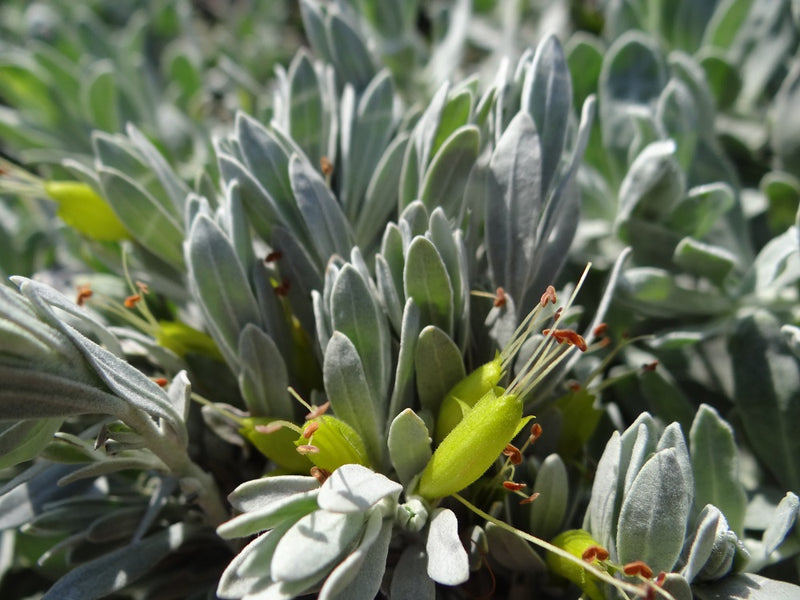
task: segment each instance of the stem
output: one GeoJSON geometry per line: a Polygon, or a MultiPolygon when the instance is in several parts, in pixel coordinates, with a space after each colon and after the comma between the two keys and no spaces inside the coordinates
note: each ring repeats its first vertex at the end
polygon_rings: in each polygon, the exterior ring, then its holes
{"type": "MultiPolygon", "coordinates": [[[[564,550],[546,541],[518,529],[494,517],[480,509],[458,494],[453,494],[454,498],[483,519],[532,543],[537,546],[571,561],[578,565],[596,577],[624,592],[629,592],[642,597],[648,592],[639,587],[615,578],[610,575],[564,550]]],[[[658,586],[653,586],[657,592],[669,600],[676,600],[671,594],[658,586]]]]}
{"type": "Polygon", "coordinates": [[[168,435],[161,431],[151,417],[135,408],[130,407],[122,417],[122,420],[136,430],[144,439],[147,446],[179,479],[183,490],[189,494],[196,494],[198,504],[204,512],[210,524],[215,527],[229,518],[228,511],[222,502],[218,488],[212,476],[207,473],[191,460],[185,448],[176,442],[173,436],[168,435]]]}

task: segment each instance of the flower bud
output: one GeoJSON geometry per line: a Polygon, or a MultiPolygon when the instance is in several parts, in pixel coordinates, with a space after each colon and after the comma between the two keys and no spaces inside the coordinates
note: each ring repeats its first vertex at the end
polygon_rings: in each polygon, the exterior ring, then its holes
{"type": "Polygon", "coordinates": [[[371,468],[367,455],[366,446],[358,433],[349,425],[343,421],[331,415],[322,415],[309,421],[306,431],[312,430],[308,437],[302,436],[294,442],[298,450],[305,451],[306,456],[314,465],[331,473],[344,464],[359,464],[371,468]]]}
{"type": "Polygon", "coordinates": [[[522,418],[522,402],[516,394],[498,393],[492,388],[475,405],[442,441],[421,475],[418,493],[429,500],[445,497],[460,491],[474,482],[490,467],[514,436],[531,417],[522,418]]]}
{"type": "Polygon", "coordinates": [[[463,418],[466,413],[485,395],[496,386],[504,372],[500,353],[493,360],[480,366],[456,384],[447,394],[442,402],[436,421],[436,426],[434,438],[437,445],[443,440],[463,418]]]}
{"type": "MultiPolygon", "coordinates": [[[[551,571],[578,585],[583,591],[586,596],[592,600],[604,600],[605,597],[601,589],[601,582],[593,575],[587,572],[579,562],[569,560],[552,552],[547,552],[546,562],[551,571]]],[[[587,550],[595,549],[591,556],[593,562],[601,546],[587,531],[580,529],[575,529],[562,532],[551,541],[554,545],[568,552],[579,559],[586,560],[587,550]]]]}
{"type": "Polygon", "coordinates": [[[249,417],[241,420],[239,433],[254,445],[257,450],[287,472],[294,473],[308,473],[311,464],[308,458],[298,453],[294,443],[297,437],[297,432],[289,428],[281,427],[270,433],[264,433],[258,429],[277,421],[277,419],[264,417],[249,417]]]}

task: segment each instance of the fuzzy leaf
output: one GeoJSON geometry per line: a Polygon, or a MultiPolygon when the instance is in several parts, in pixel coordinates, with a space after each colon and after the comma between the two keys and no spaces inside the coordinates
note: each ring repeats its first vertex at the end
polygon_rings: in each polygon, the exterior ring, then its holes
{"type": "Polygon", "coordinates": [[[414,359],[418,395],[423,408],[429,410],[433,414],[438,414],[439,407],[446,394],[455,384],[466,376],[461,352],[458,347],[448,335],[439,328],[432,326],[427,326],[419,333],[414,359]]]}
{"type": "Polygon", "coordinates": [[[779,547],[796,523],[798,515],[800,511],[800,500],[797,495],[791,492],[787,492],[778,505],[772,518],[763,535],[762,540],[765,555],[768,556],[779,547]]]}
{"type": "Polygon", "coordinates": [[[772,315],[760,311],[740,320],[729,342],[729,347],[733,361],[734,399],[745,432],[755,453],[766,467],[778,480],[785,489],[795,490],[800,489],[800,439],[795,426],[800,420],[800,361],[781,340],[779,324],[772,315]]]}
{"type": "Polygon", "coordinates": [[[658,451],[644,464],[629,489],[620,509],[617,536],[617,549],[620,562],[625,563],[635,560],[643,560],[655,571],[670,571],[678,558],[683,544],[687,520],[691,506],[691,482],[684,479],[676,450],[672,447],[658,451]]]}
{"type": "Polygon", "coordinates": [[[294,409],[292,401],[287,392],[288,382],[288,374],[282,355],[270,336],[263,332],[257,325],[250,323],[241,332],[238,343],[239,385],[245,404],[252,417],[272,417],[291,420],[294,416],[294,409]]]}
{"type": "Polygon", "coordinates": [[[428,430],[421,418],[409,408],[405,408],[392,422],[388,434],[388,445],[391,462],[402,484],[407,486],[412,478],[422,472],[432,456],[431,439],[428,430]]]}
{"type": "Polygon", "coordinates": [[[350,26],[346,20],[336,14],[329,13],[326,25],[328,44],[337,73],[341,81],[353,84],[357,91],[364,90],[376,73],[376,69],[371,59],[371,55],[364,42],[356,31],[350,26]]]}
{"type": "Polygon", "coordinates": [[[756,574],[747,573],[732,575],[710,585],[694,586],[693,591],[697,600],[794,600],[800,596],[800,586],[767,578],[756,574]]]}
{"type": "Polygon", "coordinates": [[[405,548],[398,561],[393,574],[390,591],[392,598],[398,600],[436,600],[436,588],[435,583],[426,573],[427,558],[423,548],[411,545],[405,548]]]}
{"type": "Polygon", "coordinates": [[[744,518],[747,501],[744,489],[739,480],[738,459],[733,430],[729,424],[723,420],[713,408],[703,403],[698,410],[690,431],[690,440],[692,467],[695,480],[695,503],[696,509],[710,503],[722,511],[731,528],[739,535],[743,534],[744,518]]]}
{"type": "Polygon", "coordinates": [[[416,353],[416,346],[420,331],[420,313],[413,300],[409,298],[406,303],[402,316],[402,323],[400,329],[400,346],[397,356],[397,364],[391,399],[387,419],[392,420],[404,410],[411,407],[414,401],[415,381],[415,369],[414,360],[416,353]]]}
{"type": "Polygon", "coordinates": [[[536,501],[529,506],[529,531],[538,537],[549,539],[561,530],[568,506],[569,488],[566,466],[558,454],[550,454],[542,463],[537,473],[532,492],[540,494],[536,501]]]}
{"type": "Polygon", "coordinates": [[[323,367],[323,377],[326,391],[334,413],[357,431],[366,445],[370,459],[374,465],[381,465],[383,453],[383,418],[374,402],[361,360],[355,347],[348,337],[336,330],[332,336],[325,351],[323,367]]]}
{"type": "Polygon", "coordinates": [[[416,236],[408,247],[403,277],[406,298],[412,298],[419,309],[421,314],[421,323],[428,325],[435,325],[447,333],[452,333],[454,319],[453,310],[453,289],[445,266],[439,253],[432,242],[422,237],[416,236]]]}
{"type": "Polygon", "coordinates": [[[271,563],[271,576],[275,581],[298,582],[324,573],[344,555],[349,552],[362,532],[367,516],[361,512],[339,513],[317,510],[303,517],[293,525],[279,541],[271,563]]]}
{"type": "Polygon", "coordinates": [[[271,497],[261,500],[247,501],[247,505],[253,506],[249,511],[234,518],[220,525],[217,529],[217,534],[224,539],[229,539],[248,536],[270,529],[287,520],[296,520],[315,511],[318,507],[317,503],[318,489],[311,489],[306,491],[271,497]]]}
{"type": "Polygon", "coordinates": [[[620,477],[624,478],[624,472],[620,470],[621,456],[621,435],[615,431],[607,443],[598,464],[591,492],[591,497],[584,521],[584,526],[600,544],[614,554],[616,546],[617,513],[619,504],[617,500],[620,477]]]}
{"type": "Polygon", "coordinates": [[[52,440],[53,434],[60,429],[63,420],[59,418],[51,418],[49,419],[25,420],[16,422],[5,427],[0,424],[0,469],[4,469],[35,458],[52,440]]]}
{"type": "Polygon", "coordinates": [[[123,547],[76,567],[56,582],[43,597],[43,600],[92,600],[106,596],[132,583],[144,575],[167,555],[175,551],[186,541],[194,537],[197,531],[183,523],[175,523],[167,528],[144,539],[140,542],[123,547]]]}
{"type": "Polygon", "coordinates": [[[320,488],[318,499],[319,507],[325,510],[341,513],[350,513],[365,512],[383,498],[391,497],[396,501],[402,489],[401,485],[380,474],[360,465],[354,464],[346,464],[335,470],[320,488]]]}
{"type": "Polygon", "coordinates": [[[490,556],[504,567],[514,571],[528,573],[544,572],[545,564],[539,555],[534,551],[529,543],[517,535],[490,522],[485,527],[486,535],[490,556]]]}
{"type": "Polygon", "coordinates": [[[480,134],[478,128],[472,125],[465,125],[452,133],[432,159],[421,185],[420,198],[429,210],[441,206],[450,219],[459,220],[464,213],[463,198],[469,174],[479,154],[480,134]]]}
{"type": "Polygon", "coordinates": [[[469,577],[469,567],[467,554],[462,545],[458,535],[458,522],[456,516],[451,510],[439,508],[434,511],[430,521],[426,543],[426,550],[428,555],[427,570],[428,576],[433,580],[444,585],[455,586],[464,583],[469,577]]]}
{"type": "Polygon", "coordinates": [[[247,278],[230,242],[223,232],[210,218],[200,215],[192,225],[186,245],[186,260],[189,271],[189,279],[193,287],[195,298],[203,308],[210,331],[231,368],[238,372],[238,351],[240,334],[248,324],[261,325],[258,308],[247,278]]]}
{"type": "Polygon", "coordinates": [[[319,487],[319,482],[312,477],[302,476],[282,476],[278,477],[264,478],[247,481],[239,485],[227,498],[233,507],[242,512],[248,512],[266,507],[274,502],[296,494],[310,491],[319,487]]]}
{"type": "Polygon", "coordinates": [[[536,232],[542,212],[541,176],[541,151],[539,139],[533,120],[527,113],[521,112],[516,115],[502,135],[492,155],[489,166],[490,174],[485,207],[486,211],[486,248],[494,286],[503,286],[514,298],[523,299],[528,284],[527,277],[529,265],[537,246],[536,232]]]}

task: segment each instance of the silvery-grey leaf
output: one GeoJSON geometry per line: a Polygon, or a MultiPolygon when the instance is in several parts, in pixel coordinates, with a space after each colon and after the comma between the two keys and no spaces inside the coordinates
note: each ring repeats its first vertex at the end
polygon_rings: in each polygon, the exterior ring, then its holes
{"type": "Polygon", "coordinates": [[[528,573],[543,572],[547,569],[543,560],[531,547],[529,543],[513,533],[489,522],[485,528],[490,556],[506,568],[514,571],[528,573]]]}
{"type": "Polygon", "coordinates": [[[560,531],[567,512],[569,501],[569,486],[567,470],[564,462],[558,454],[551,454],[545,458],[538,470],[533,488],[533,493],[539,493],[538,499],[529,506],[529,531],[538,537],[545,539],[550,539],[560,531]]]}
{"type": "Polygon", "coordinates": [[[201,215],[193,223],[186,244],[186,260],[195,297],[205,312],[207,325],[226,360],[234,371],[238,373],[238,344],[242,330],[250,323],[260,325],[260,318],[257,305],[246,276],[230,242],[220,228],[210,218],[201,215]]]}
{"type": "Polygon", "coordinates": [[[386,567],[386,560],[391,539],[393,523],[391,519],[384,519],[381,511],[373,511],[368,519],[363,536],[356,550],[344,559],[329,575],[320,591],[319,598],[323,600],[331,599],[374,598],[378,594],[386,567]]]}
{"type": "Polygon", "coordinates": [[[800,586],[785,582],[775,580],[756,574],[746,573],[748,574],[736,574],[722,579],[709,585],[695,586],[693,590],[696,600],[796,600],[800,594],[800,586]]]}
{"type": "Polygon", "coordinates": [[[626,563],[635,560],[643,560],[655,571],[670,571],[675,564],[683,545],[691,503],[691,483],[684,479],[675,448],[668,448],[659,451],[645,462],[629,489],[620,509],[617,531],[617,550],[620,562],[626,563]]]}
{"type": "Polygon", "coordinates": [[[420,330],[420,313],[413,300],[409,298],[406,302],[402,315],[402,323],[399,329],[400,345],[397,357],[397,365],[387,418],[392,421],[403,410],[412,406],[414,401],[414,392],[416,388],[414,360],[416,353],[416,346],[420,330]]]}
{"type": "Polygon", "coordinates": [[[480,132],[474,125],[464,125],[455,131],[444,142],[432,159],[421,184],[419,197],[428,208],[441,207],[451,219],[456,220],[463,214],[464,192],[470,172],[479,154],[480,132]]]}
{"type": "Polygon", "coordinates": [[[417,341],[414,359],[417,389],[421,406],[434,414],[438,414],[439,407],[445,396],[452,387],[466,376],[464,365],[460,349],[446,333],[437,327],[430,325],[422,329],[417,341]]]}
{"type": "Polygon", "coordinates": [[[620,480],[624,480],[624,471],[620,469],[621,459],[621,436],[616,430],[610,438],[598,463],[592,488],[590,501],[584,520],[583,527],[588,530],[597,541],[610,552],[612,557],[616,557],[616,537],[617,513],[621,498],[618,503],[618,488],[622,488],[620,480]]]}
{"type": "Polygon", "coordinates": [[[708,504],[702,511],[698,517],[695,530],[687,540],[683,552],[686,556],[682,559],[685,563],[680,573],[690,584],[695,578],[705,566],[711,554],[718,535],[727,531],[728,525],[723,514],[715,506],[708,504]]]}
{"type": "Polygon", "coordinates": [[[257,325],[249,323],[242,331],[239,337],[238,354],[240,368],[238,377],[239,385],[246,407],[252,417],[271,417],[291,420],[294,416],[294,405],[287,391],[289,382],[287,370],[282,355],[271,337],[262,331],[257,325]]]}
{"type": "MultiPolygon", "coordinates": [[[[218,535],[225,539],[229,539],[246,536],[261,532],[274,527],[286,520],[295,520],[314,511],[318,508],[317,501],[318,489],[312,489],[305,492],[294,493],[278,498],[269,500],[265,503],[259,502],[253,504],[249,511],[224,523],[217,528],[218,535]]],[[[248,508],[251,502],[247,502],[248,508]]]]}
{"type": "Polygon", "coordinates": [[[435,600],[436,594],[435,582],[426,573],[427,557],[425,552],[420,546],[409,545],[402,553],[395,568],[390,589],[391,597],[396,600],[435,600]]]}
{"type": "Polygon", "coordinates": [[[405,486],[409,484],[412,478],[422,472],[432,455],[430,435],[422,419],[413,412],[410,408],[406,408],[395,417],[388,431],[388,448],[392,464],[401,483],[405,486]]]}
{"type": "Polygon", "coordinates": [[[408,247],[403,277],[405,294],[406,298],[413,298],[420,311],[423,324],[437,326],[448,334],[452,334],[454,321],[453,309],[454,293],[445,265],[440,254],[432,242],[423,237],[416,236],[408,247]]]}
{"type": "Polygon", "coordinates": [[[695,484],[695,506],[712,504],[721,510],[733,531],[742,534],[747,500],[744,488],[739,479],[738,459],[733,430],[729,424],[723,420],[711,406],[702,404],[697,411],[690,432],[691,458],[695,484]]]}
{"type": "Polygon", "coordinates": [[[83,564],[73,569],[54,584],[43,597],[43,600],[92,600],[103,597],[132,583],[144,575],[161,560],[197,534],[197,530],[183,523],[176,523],[136,543],[126,546],[83,564]]]}
{"type": "Polygon", "coordinates": [[[275,581],[288,582],[298,582],[326,572],[345,555],[350,552],[362,534],[367,516],[363,512],[337,513],[322,510],[317,510],[301,518],[286,532],[278,543],[271,564],[270,575],[275,581]]]}
{"type": "Polygon", "coordinates": [[[326,30],[329,49],[339,77],[341,81],[352,83],[357,91],[364,90],[376,73],[376,69],[365,43],[347,21],[337,14],[329,12],[326,21],[326,30]]]}
{"type": "Polygon", "coordinates": [[[58,418],[50,419],[22,420],[6,426],[0,423],[0,469],[4,469],[35,458],[51,441],[54,433],[60,429],[63,419],[58,418]]]}
{"type": "Polygon", "coordinates": [[[131,470],[146,471],[154,469],[166,470],[164,464],[154,456],[141,455],[137,457],[126,457],[110,458],[84,466],[59,479],[58,485],[65,485],[81,479],[90,478],[94,478],[124,470],[131,470]]]}
{"type": "Polygon", "coordinates": [[[268,507],[272,503],[295,494],[307,492],[319,488],[319,483],[314,477],[287,475],[283,476],[255,479],[241,484],[228,496],[228,500],[234,508],[242,512],[248,512],[268,507]]]}
{"type": "Polygon", "coordinates": [[[778,505],[773,516],[764,532],[762,539],[765,556],[769,555],[779,547],[797,522],[798,512],[800,512],[800,500],[797,495],[792,492],[787,492],[778,505]]]}
{"type": "Polygon", "coordinates": [[[337,468],[322,485],[319,492],[318,501],[320,509],[341,513],[350,513],[365,512],[383,498],[391,498],[396,501],[403,488],[400,484],[389,479],[383,475],[357,464],[347,464],[337,468]]]}
{"type": "Polygon", "coordinates": [[[466,582],[469,577],[469,564],[467,554],[458,536],[458,522],[455,514],[450,509],[438,508],[432,513],[426,541],[426,551],[428,556],[427,567],[427,574],[433,580],[444,585],[454,586],[466,582]]]}
{"type": "Polygon", "coordinates": [[[330,116],[325,114],[326,106],[322,97],[324,86],[307,51],[301,48],[292,60],[288,73],[286,120],[281,122],[286,130],[316,165],[322,157],[327,155],[327,144],[325,139],[328,133],[330,116]]]}
{"type": "Polygon", "coordinates": [[[349,338],[336,330],[332,336],[325,351],[323,366],[323,377],[326,392],[334,413],[357,431],[365,443],[370,460],[377,466],[383,464],[384,448],[383,436],[384,426],[383,413],[375,403],[365,375],[365,371],[357,350],[349,338]]]}

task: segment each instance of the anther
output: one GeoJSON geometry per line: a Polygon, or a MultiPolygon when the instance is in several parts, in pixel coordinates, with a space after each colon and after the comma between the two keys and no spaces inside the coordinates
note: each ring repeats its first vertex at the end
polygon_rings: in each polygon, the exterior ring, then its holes
{"type": "Polygon", "coordinates": [[[507,297],[505,291],[503,287],[498,287],[495,293],[495,297],[493,302],[493,306],[499,308],[504,306],[507,301],[507,297]]]}
{"type": "Polygon", "coordinates": [[[552,285],[548,285],[545,292],[542,295],[540,299],[540,306],[545,307],[549,303],[555,304],[557,302],[557,298],[555,289],[552,285]]]}
{"type": "Polygon", "coordinates": [[[655,371],[659,363],[657,360],[642,365],[642,368],[643,372],[651,372],[655,371]]]}
{"type": "Polygon", "coordinates": [[[167,378],[163,377],[158,377],[153,380],[156,384],[163,388],[167,386],[168,382],[167,378]]]}
{"type": "Polygon", "coordinates": [[[608,329],[608,325],[604,322],[602,322],[594,328],[593,333],[594,337],[599,337],[603,336],[607,333],[608,329]]]}
{"type": "Polygon", "coordinates": [[[314,421],[309,423],[304,429],[301,436],[307,439],[310,439],[313,434],[318,430],[320,426],[319,422],[314,421]]]}
{"type": "Polygon", "coordinates": [[[297,452],[304,455],[311,454],[316,454],[320,452],[320,450],[318,447],[311,445],[307,444],[305,445],[301,445],[296,448],[297,452]]]}
{"type": "Polygon", "coordinates": [[[542,426],[538,423],[534,423],[531,427],[531,432],[529,438],[529,443],[534,443],[542,435],[543,431],[542,426]]]}
{"type": "Polygon", "coordinates": [[[305,420],[310,420],[322,415],[327,411],[330,406],[330,402],[328,401],[320,406],[314,406],[310,412],[305,416],[305,420]]]}
{"type": "Polygon", "coordinates": [[[512,444],[508,444],[503,451],[503,455],[509,458],[509,460],[513,465],[517,465],[521,464],[522,460],[522,456],[521,451],[512,444]]]}
{"type": "Polygon", "coordinates": [[[320,167],[322,172],[326,177],[331,175],[334,169],[333,164],[327,156],[322,156],[320,159],[320,167]]]}
{"type": "Polygon", "coordinates": [[[524,505],[529,504],[533,502],[538,498],[540,494],[539,492],[535,492],[530,495],[518,503],[521,505],[524,505]]]}
{"type": "Polygon", "coordinates": [[[275,423],[255,425],[254,430],[259,433],[266,434],[271,434],[276,432],[280,430],[283,426],[280,422],[275,422],[275,423]]]}
{"type": "Polygon", "coordinates": [[[282,252],[278,251],[273,251],[269,253],[268,253],[264,260],[265,263],[268,263],[277,261],[282,258],[282,252]]]}
{"type": "Polygon", "coordinates": [[[133,294],[125,298],[124,302],[124,306],[129,309],[134,308],[137,303],[141,300],[141,294],[133,294]]]}
{"type": "Polygon", "coordinates": [[[135,283],[140,292],[145,295],[150,293],[149,286],[145,283],[137,280],[135,283]]]}
{"type": "Polygon", "coordinates": [[[520,491],[526,487],[526,484],[513,482],[514,481],[504,481],[502,485],[506,489],[512,491],[520,491]]]}
{"type": "Polygon", "coordinates": [[[635,576],[639,575],[647,579],[651,578],[653,574],[652,569],[647,564],[640,560],[635,560],[623,566],[623,572],[628,576],[635,576]]]}
{"type": "Polygon", "coordinates": [[[82,285],[77,288],[77,292],[76,303],[79,306],[83,306],[86,300],[92,296],[93,292],[89,285],[82,285]]]}
{"type": "Polygon", "coordinates": [[[322,485],[330,476],[330,472],[317,466],[313,466],[310,470],[310,475],[316,479],[322,485]]]}

